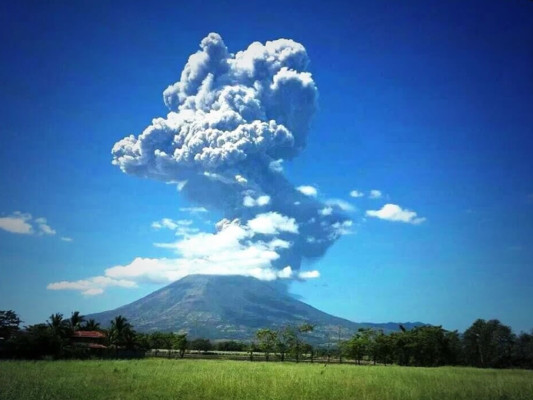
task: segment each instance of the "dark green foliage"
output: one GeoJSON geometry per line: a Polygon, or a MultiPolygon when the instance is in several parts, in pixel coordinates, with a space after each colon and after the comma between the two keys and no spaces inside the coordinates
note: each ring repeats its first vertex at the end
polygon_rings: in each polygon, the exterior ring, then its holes
{"type": "Polygon", "coordinates": [[[513,345],[515,340],[515,336],[509,327],[496,320],[491,320],[487,321],[479,319],[474,322],[472,326],[465,331],[464,336],[464,348],[465,360],[467,364],[480,367],[489,367],[498,368],[511,366],[512,362],[513,345]]]}
{"type": "Polygon", "coordinates": [[[198,338],[191,341],[189,347],[191,350],[195,350],[205,352],[203,353],[213,350],[213,346],[209,339],[199,338],[198,338]]]}
{"type": "Polygon", "coordinates": [[[127,350],[131,350],[135,349],[136,345],[136,335],[131,324],[127,320],[125,317],[118,315],[115,319],[111,321],[111,327],[108,334],[109,343],[116,349],[118,355],[118,349],[122,348],[127,350]]]}
{"type": "Polygon", "coordinates": [[[187,335],[185,334],[176,334],[178,335],[173,335],[172,343],[172,347],[174,350],[178,350],[180,358],[183,358],[188,344],[187,335]]]}
{"type": "Polygon", "coordinates": [[[516,339],[515,345],[513,349],[513,365],[525,368],[533,369],[533,330],[531,334],[521,333],[516,339]]]}
{"type": "Polygon", "coordinates": [[[270,354],[276,350],[276,344],[278,336],[277,332],[273,331],[269,329],[261,329],[256,332],[256,338],[258,342],[259,349],[264,352],[266,361],[269,361],[270,354]]]}
{"type": "MultiPolygon", "coordinates": [[[[390,334],[368,328],[361,328],[348,340],[339,340],[338,346],[315,348],[308,343],[308,335],[315,327],[307,323],[296,325],[287,325],[277,330],[264,328],[257,331],[255,336],[256,342],[223,341],[213,345],[209,339],[197,338],[188,342],[186,334],[155,332],[148,334],[136,333],[127,318],[119,315],[111,323],[111,327],[107,334],[108,349],[97,354],[102,357],[140,357],[147,349],[166,350],[169,357],[184,357],[186,349],[207,353],[215,349],[221,351],[247,351],[250,361],[254,361],[254,353],[262,352],[267,361],[274,357],[281,362],[287,359],[298,362],[303,359],[313,362],[316,356],[329,363],[331,357],[348,360],[358,364],[392,364],[429,367],[447,365],[463,365],[488,368],[505,368],[510,367],[533,368],[533,334],[523,333],[516,336],[509,327],[496,320],[477,320],[461,335],[456,331],[448,331],[439,326],[410,326],[390,334]]],[[[79,312],[73,312],[68,320],[59,313],[52,314],[46,323],[28,326],[21,330],[19,317],[11,311],[0,311],[0,331],[3,336],[0,342],[0,357],[35,359],[85,358],[94,355],[87,346],[82,346],[76,339],[76,330],[99,330],[99,324],[90,318],[87,322],[79,312]]]]}
{"type": "Polygon", "coordinates": [[[388,335],[369,329],[361,329],[349,340],[342,343],[342,351],[344,356],[353,360],[359,364],[363,361],[376,363],[380,362],[384,364],[395,363],[400,365],[417,366],[467,365],[481,367],[503,368],[512,366],[531,367],[533,358],[533,343],[531,335],[523,334],[517,339],[508,326],[503,325],[497,320],[488,321],[478,320],[465,332],[462,338],[457,331],[446,331],[440,326],[426,326],[416,327],[410,330],[405,329],[388,335]]]}
{"type": "Polygon", "coordinates": [[[62,350],[63,340],[46,324],[37,324],[26,327],[25,331],[12,337],[8,343],[9,356],[13,358],[36,359],[41,359],[46,357],[59,358],[62,354],[62,350]]]}
{"type": "Polygon", "coordinates": [[[0,336],[1,340],[7,340],[15,333],[19,331],[19,326],[21,322],[22,322],[18,316],[14,311],[10,310],[5,311],[0,309],[0,336]]]}
{"type": "Polygon", "coordinates": [[[82,328],[82,324],[85,320],[85,317],[81,315],[79,311],[76,311],[72,312],[71,316],[68,322],[72,330],[79,330],[82,328]]]}
{"type": "Polygon", "coordinates": [[[215,348],[219,351],[236,351],[240,352],[242,351],[246,351],[246,346],[243,342],[233,341],[235,340],[231,340],[229,341],[223,341],[216,343],[215,348]]]}
{"type": "Polygon", "coordinates": [[[100,324],[93,319],[90,319],[85,322],[85,324],[79,329],[83,330],[88,331],[96,331],[100,330],[100,324]]]}

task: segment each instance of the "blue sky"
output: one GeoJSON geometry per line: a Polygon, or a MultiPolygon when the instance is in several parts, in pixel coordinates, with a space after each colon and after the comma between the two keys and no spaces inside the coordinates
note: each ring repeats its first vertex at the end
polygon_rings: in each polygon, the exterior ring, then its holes
{"type": "Polygon", "coordinates": [[[45,320],[52,312],[97,312],[129,303],[164,284],[138,280],[135,287],[108,286],[99,294],[81,294],[79,290],[47,290],[52,282],[72,282],[102,275],[108,267],[129,265],[136,257],[155,259],[175,257],[170,249],[153,245],[177,241],[173,230],[152,227],[164,218],[193,221],[188,227],[211,233],[222,214],[219,209],[194,214],[184,209],[197,206],[171,184],[126,174],[111,162],[113,145],[129,134],[139,135],[155,118],[168,115],[161,93],[178,79],[188,58],[211,31],[220,34],[231,54],[246,49],[250,43],[286,38],[302,44],[310,60],[308,68],[318,92],[318,105],[307,134],[307,146],[291,161],[283,162],[284,176],[297,187],[305,184],[316,188],[319,205],[339,198],[354,206],[345,213],[354,224],[318,260],[304,261],[300,271],[319,271],[321,277],[291,284],[291,291],[315,307],[355,321],[421,321],[463,331],[477,318],[498,318],[518,331],[533,329],[533,240],[533,112],[533,3],[524,1],[374,2],[205,2],[200,4],[171,2],[55,3],[12,2],[0,5],[1,144],[0,149],[0,309],[15,309],[27,324],[45,320]],[[382,209],[388,203],[402,208],[404,215],[396,209],[382,209]],[[370,190],[380,190],[380,198],[370,198],[370,190]],[[356,189],[363,197],[349,196],[356,189]]]}

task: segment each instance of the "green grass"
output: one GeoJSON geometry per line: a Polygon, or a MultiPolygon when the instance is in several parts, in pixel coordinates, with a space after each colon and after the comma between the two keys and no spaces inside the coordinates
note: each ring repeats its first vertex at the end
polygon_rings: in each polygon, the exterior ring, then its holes
{"type": "Polygon", "coordinates": [[[422,399],[449,400],[533,399],[533,371],[509,370],[487,370],[449,367],[437,368],[421,368],[369,366],[307,364],[194,360],[145,359],[125,361],[14,361],[0,362],[0,400],[33,399],[140,399],[144,400],[159,399],[287,399],[324,400],[328,399],[387,400],[394,399],[403,400],[422,399]]]}

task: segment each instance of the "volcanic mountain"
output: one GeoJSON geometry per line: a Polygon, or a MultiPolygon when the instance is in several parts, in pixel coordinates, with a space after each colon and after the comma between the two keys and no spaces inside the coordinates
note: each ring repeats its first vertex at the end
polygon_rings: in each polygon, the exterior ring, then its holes
{"type": "MultiPolygon", "coordinates": [[[[355,323],[323,312],[292,297],[285,288],[275,283],[261,281],[254,278],[238,276],[189,275],[134,302],[116,309],[86,316],[94,319],[103,326],[107,326],[114,317],[121,315],[127,318],[137,331],[144,332],[164,331],[189,333],[189,337],[204,337],[212,339],[227,339],[248,340],[252,338],[257,330],[261,328],[277,329],[289,325],[298,325],[306,322],[315,325],[315,329],[310,338],[311,341],[325,343],[330,336],[332,342],[340,333],[342,337],[348,337],[360,327],[370,327],[390,331],[398,329],[398,323],[377,324],[369,323],[355,323]]],[[[408,328],[419,323],[402,323],[408,328]]]]}

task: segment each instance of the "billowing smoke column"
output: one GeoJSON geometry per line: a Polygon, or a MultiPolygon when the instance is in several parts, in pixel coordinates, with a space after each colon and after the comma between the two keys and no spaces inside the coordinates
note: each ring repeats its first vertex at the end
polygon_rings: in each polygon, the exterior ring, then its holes
{"type": "Polygon", "coordinates": [[[265,243],[279,255],[272,258],[272,267],[280,271],[289,266],[295,271],[299,269],[303,258],[321,257],[327,249],[349,227],[350,221],[337,205],[324,205],[313,196],[305,195],[288,182],[283,173],[281,162],[295,157],[305,146],[311,119],[316,110],[317,89],[310,73],[306,71],[309,61],[305,48],[292,40],[280,39],[263,44],[256,42],[243,51],[231,55],[219,34],[211,33],[201,41],[201,50],[190,56],[178,82],[168,87],[163,93],[164,101],[170,110],[166,118],[157,118],[137,137],[131,135],[117,142],[112,149],[113,163],[129,174],[169,182],[187,182],[181,191],[193,202],[209,209],[215,208],[224,214],[225,219],[217,224],[218,231],[232,225],[245,226],[253,235],[247,234],[246,240],[265,243]]]}

